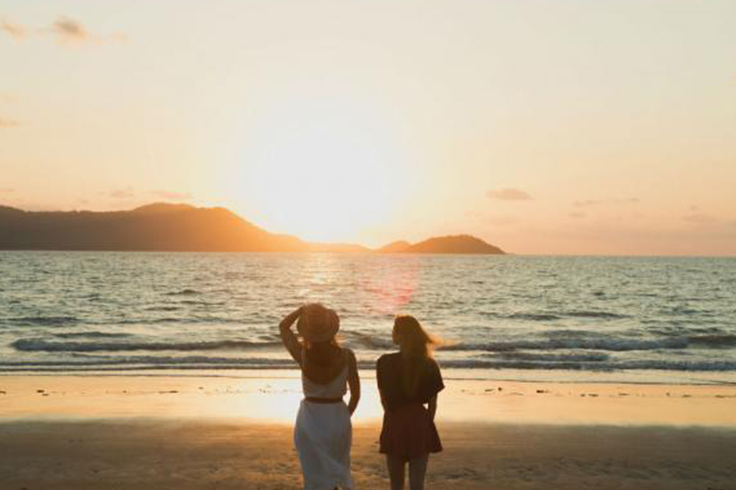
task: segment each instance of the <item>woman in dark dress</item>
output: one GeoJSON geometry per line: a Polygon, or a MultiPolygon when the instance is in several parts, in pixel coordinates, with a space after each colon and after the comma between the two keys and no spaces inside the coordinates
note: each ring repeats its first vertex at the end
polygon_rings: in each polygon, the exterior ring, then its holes
{"type": "Polygon", "coordinates": [[[377,380],[384,412],[383,425],[380,438],[380,452],[386,455],[387,464],[392,490],[404,489],[405,468],[408,461],[410,490],[423,490],[429,455],[443,450],[434,421],[437,408],[437,395],[444,387],[439,367],[431,357],[431,348],[435,343],[413,316],[403,315],[396,317],[393,328],[393,342],[401,347],[399,352],[380,356],[377,365],[377,380]]]}

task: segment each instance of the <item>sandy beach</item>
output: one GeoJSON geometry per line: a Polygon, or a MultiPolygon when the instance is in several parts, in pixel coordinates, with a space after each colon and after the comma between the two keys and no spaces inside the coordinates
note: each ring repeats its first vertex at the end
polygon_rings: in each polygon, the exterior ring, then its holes
{"type": "MultiPolygon", "coordinates": [[[[291,442],[291,424],[299,400],[298,379],[290,372],[254,375],[182,376],[2,376],[0,384],[0,488],[4,489],[243,489],[298,489],[301,483],[298,461],[291,442]]],[[[662,385],[557,383],[475,380],[451,380],[440,401],[438,424],[446,450],[432,459],[428,479],[429,488],[478,489],[555,489],[577,488],[734,490],[736,478],[736,387],[720,385],[662,385]]],[[[377,452],[380,411],[372,381],[366,372],[363,399],[354,419],[353,468],[357,489],[380,489],[389,487],[381,456],[377,452]]]]}
{"type": "MultiPolygon", "coordinates": [[[[121,420],[112,422],[37,422],[0,424],[0,481],[3,489],[274,489],[300,489],[300,472],[296,454],[291,446],[291,429],[283,425],[214,422],[134,421],[121,420]]],[[[478,489],[558,489],[581,488],[618,489],[733,489],[736,473],[733,456],[736,452],[736,432],[699,428],[519,425],[452,424],[441,425],[446,451],[432,459],[428,479],[429,488],[478,489]]],[[[357,489],[388,489],[383,460],[377,452],[377,426],[360,424],[354,428],[353,471],[357,489]]]]}

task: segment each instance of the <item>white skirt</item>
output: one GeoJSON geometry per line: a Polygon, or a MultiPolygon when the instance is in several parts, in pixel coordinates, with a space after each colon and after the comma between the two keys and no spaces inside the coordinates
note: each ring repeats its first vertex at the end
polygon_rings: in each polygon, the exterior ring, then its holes
{"type": "Polygon", "coordinates": [[[303,473],[305,490],[332,490],[337,487],[347,489],[353,489],[350,471],[350,456],[352,429],[349,411],[345,403],[316,403],[302,400],[297,417],[294,432],[294,441],[299,457],[303,473]]]}

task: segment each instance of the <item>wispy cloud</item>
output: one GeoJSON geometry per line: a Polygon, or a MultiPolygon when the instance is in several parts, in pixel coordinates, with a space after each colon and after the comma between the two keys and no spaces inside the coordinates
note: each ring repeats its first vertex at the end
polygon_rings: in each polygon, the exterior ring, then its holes
{"type": "Polygon", "coordinates": [[[58,42],[62,44],[73,43],[82,43],[90,40],[90,36],[86,29],[77,21],[68,17],[61,17],[51,26],[50,30],[55,36],[58,42]]]}
{"type": "Polygon", "coordinates": [[[715,224],[720,222],[716,217],[705,213],[696,212],[683,216],[682,219],[683,221],[697,225],[710,225],[715,224]]]}
{"type": "Polygon", "coordinates": [[[11,188],[0,188],[0,194],[7,194],[15,192],[15,189],[11,188]]]}
{"type": "Polygon", "coordinates": [[[6,33],[15,39],[18,40],[25,38],[28,32],[28,30],[23,26],[12,22],[5,19],[0,19],[0,30],[6,33]]]}
{"type": "Polygon", "coordinates": [[[17,40],[21,40],[28,37],[35,36],[53,37],[58,45],[98,44],[104,44],[118,42],[127,42],[127,36],[121,33],[115,33],[111,35],[99,35],[91,33],[82,23],[68,16],[61,16],[48,27],[38,28],[30,28],[14,22],[9,21],[5,19],[0,20],[0,30],[17,40]]]}
{"type": "Polygon", "coordinates": [[[0,128],[9,128],[18,127],[21,125],[20,121],[0,117],[0,128]]]}
{"type": "Polygon", "coordinates": [[[168,200],[175,200],[180,201],[194,199],[191,193],[173,191],[165,190],[152,190],[148,191],[136,190],[129,186],[128,187],[114,190],[103,193],[103,195],[116,200],[137,200],[142,201],[149,200],[153,198],[168,200]]]}
{"type": "Polygon", "coordinates": [[[156,190],[154,191],[150,191],[149,194],[163,199],[170,200],[190,200],[194,197],[189,193],[161,190],[156,190]]]}
{"type": "Polygon", "coordinates": [[[505,189],[489,190],[486,193],[486,197],[497,200],[510,201],[527,201],[532,200],[532,197],[526,192],[522,190],[510,188],[503,188],[505,189]]]}
{"type": "Polygon", "coordinates": [[[575,201],[571,204],[577,208],[585,208],[592,207],[600,205],[603,201],[597,200],[584,200],[582,201],[575,201]]]}
{"type": "Polygon", "coordinates": [[[50,34],[55,37],[57,44],[62,45],[94,44],[98,45],[123,42],[124,43],[128,41],[128,37],[124,34],[120,33],[116,33],[109,35],[103,35],[92,33],[78,21],[69,17],[64,16],[57,19],[47,31],[50,34]]]}
{"type": "Polygon", "coordinates": [[[124,189],[119,189],[111,191],[108,193],[106,193],[108,197],[115,199],[131,199],[136,196],[136,192],[131,188],[129,187],[124,189]]]}
{"type": "Polygon", "coordinates": [[[594,200],[581,200],[575,201],[571,204],[577,208],[588,208],[607,205],[626,204],[636,204],[641,202],[640,198],[633,197],[628,198],[617,198],[594,200]]]}

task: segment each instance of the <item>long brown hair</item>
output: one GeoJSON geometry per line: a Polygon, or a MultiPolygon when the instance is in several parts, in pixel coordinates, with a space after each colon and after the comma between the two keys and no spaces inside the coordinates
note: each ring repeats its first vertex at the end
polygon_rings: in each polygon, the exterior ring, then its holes
{"type": "Polygon", "coordinates": [[[303,339],[303,344],[307,361],[317,366],[324,368],[331,366],[334,361],[338,358],[341,352],[340,346],[336,338],[333,337],[331,340],[324,342],[310,342],[303,339]]]}
{"type": "Polygon", "coordinates": [[[427,361],[432,355],[432,348],[438,342],[424,330],[417,319],[410,315],[399,315],[394,319],[393,333],[394,341],[400,345],[402,356],[402,386],[405,394],[410,397],[416,395],[419,388],[419,384],[426,367],[427,361]]]}

